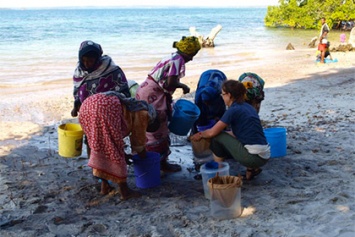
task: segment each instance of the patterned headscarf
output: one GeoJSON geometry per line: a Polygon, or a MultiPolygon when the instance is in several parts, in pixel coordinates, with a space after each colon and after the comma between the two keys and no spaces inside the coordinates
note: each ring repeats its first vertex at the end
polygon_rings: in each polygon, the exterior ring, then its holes
{"type": "Polygon", "coordinates": [[[242,82],[248,92],[245,95],[245,99],[248,101],[255,100],[260,101],[264,100],[264,91],[263,91],[265,83],[263,79],[256,74],[249,72],[245,72],[247,73],[243,73],[239,78],[239,81],[242,82]]]}
{"type": "Polygon", "coordinates": [[[201,46],[197,37],[191,36],[187,37],[183,36],[181,40],[173,43],[173,47],[179,49],[177,50],[185,54],[191,55],[195,55],[201,48],[201,46]]]}

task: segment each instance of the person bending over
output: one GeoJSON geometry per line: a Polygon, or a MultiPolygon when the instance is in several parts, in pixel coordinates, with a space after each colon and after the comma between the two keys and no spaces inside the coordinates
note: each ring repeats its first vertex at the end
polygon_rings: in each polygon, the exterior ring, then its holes
{"type": "Polygon", "coordinates": [[[206,126],[216,123],[224,113],[226,109],[223,99],[221,95],[221,91],[222,83],[226,80],[226,76],[222,71],[215,69],[211,69],[202,73],[199,80],[196,91],[194,101],[200,110],[200,115],[196,122],[194,123],[191,134],[198,132],[197,126],[206,126]]]}
{"type": "Polygon", "coordinates": [[[122,200],[140,196],[138,192],[134,191],[127,186],[127,160],[133,156],[124,152],[125,143],[123,139],[129,135],[132,153],[137,153],[143,160],[146,156],[145,139],[146,130],[152,132],[158,128],[159,122],[157,118],[155,109],[145,101],[139,101],[133,98],[127,98],[122,94],[117,92],[109,91],[95,94],[87,98],[80,107],[79,117],[79,121],[88,140],[88,152],[89,160],[88,164],[93,170],[93,175],[101,179],[101,194],[108,194],[112,189],[107,180],[117,183],[119,188],[120,198],[122,200]]]}
{"type": "Polygon", "coordinates": [[[185,76],[185,64],[193,59],[200,49],[201,47],[198,38],[191,36],[189,37],[184,37],[178,42],[173,42],[173,47],[178,49],[176,52],[158,62],[148,75],[144,82],[140,84],[136,92],[136,98],[139,100],[145,100],[155,108],[159,117],[160,123],[159,129],[154,133],[149,132],[146,134],[147,142],[147,150],[160,153],[161,157],[161,170],[164,172],[177,172],[181,170],[181,166],[177,164],[168,163],[168,157],[171,152],[170,149],[170,141],[168,125],[172,115],[172,96],[177,88],[181,88],[184,94],[190,93],[190,88],[186,85],[180,82],[180,79],[185,76]]]}

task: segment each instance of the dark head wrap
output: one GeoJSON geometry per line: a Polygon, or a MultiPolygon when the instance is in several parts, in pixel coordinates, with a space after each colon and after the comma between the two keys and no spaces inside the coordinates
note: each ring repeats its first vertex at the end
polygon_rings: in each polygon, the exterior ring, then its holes
{"type": "Polygon", "coordinates": [[[90,53],[90,55],[95,56],[97,59],[101,57],[103,53],[101,46],[101,45],[94,42],[90,40],[85,40],[87,41],[83,41],[80,46],[78,55],[79,59],[79,62],[81,62],[83,56],[84,56],[90,53]]]}

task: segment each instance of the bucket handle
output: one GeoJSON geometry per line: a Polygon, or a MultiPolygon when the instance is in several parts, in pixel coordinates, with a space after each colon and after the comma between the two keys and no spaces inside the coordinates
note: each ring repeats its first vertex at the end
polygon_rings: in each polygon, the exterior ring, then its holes
{"type": "Polygon", "coordinates": [[[149,172],[146,172],[138,176],[135,177],[140,178],[147,174],[149,172]]]}
{"type": "MultiPolygon", "coordinates": [[[[138,176],[135,177],[140,178],[149,173],[149,172],[146,172],[138,176]]],[[[155,164],[159,162],[154,162],[153,165],[149,167],[150,168],[150,167],[154,167],[155,164]]],[[[160,162],[160,161],[159,161],[160,162]]]]}

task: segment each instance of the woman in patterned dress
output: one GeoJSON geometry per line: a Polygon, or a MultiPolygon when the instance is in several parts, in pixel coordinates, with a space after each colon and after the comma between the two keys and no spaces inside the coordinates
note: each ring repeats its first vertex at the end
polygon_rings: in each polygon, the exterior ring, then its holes
{"type": "Polygon", "coordinates": [[[181,166],[176,164],[172,164],[168,162],[168,157],[171,152],[169,147],[170,143],[168,124],[171,117],[172,109],[172,96],[177,88],[181,88],[185,94],[190,92],[190,88],[186,85],[180,82],[180,79],[185,76],[185,64],[190,61],[192,61],[194,56],[197,54],[201,47],[198,38],[192,36],[188,37],[184,37],[178,42],[173,42],[173,46],[178,51],[160,61],[152,70],[144,82],[138,87],[136,94],[136,98],[140,100],[144,100],[155,107],[160,121],[160,128],[154,133],[147,132],[147,150],[160,153],[161,157],[161,170],[165,172],[177,172],[181,170],[181,166]]]}
{"type": "Polygon", "coordinates": [[[143,160],[146,156],[146,151],[145,146],[146,140],[145,135],[146,131],[153,131],[158,128],[155,109],[145,101],[139,101],[133,98],[127,98],[123,95],[117,92],[109,91],[110,92],[98,93],[86,98],[80,108],[79,121],[88,140],[88,144],[90,148],[88,165],[93,168],[93,175],[101,179],[101,193],[105,195],[111,191],[111,187],[108,182],[109,180],[118,184],[120,196],[121,200],[139,196],[139,193],[129,188],[127,184],[127,161],[132,155],[125,154],[123,137],[129,136],[132,153],[137,153],[143,160]]]}

